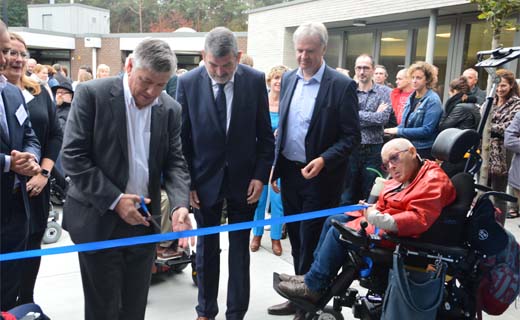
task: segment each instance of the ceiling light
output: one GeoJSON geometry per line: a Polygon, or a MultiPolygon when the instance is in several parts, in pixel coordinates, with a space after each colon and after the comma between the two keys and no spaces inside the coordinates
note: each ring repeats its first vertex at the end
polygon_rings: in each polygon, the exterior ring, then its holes
{"type": "Polygon", "coordinates": [[[452,33],[439,33],[435,35],[438,37],[443,38],[450,38],[451,34],[452,33]]]}
{"type": "Polygon", "coordinates": [[[365,27],[366,25],[366,20],[354,20],[353,22],[353,26],[360,27],[365,27]]]}
{"type": "Polygon", "coordinates": [[[387,42],[400,42],[404,41],[404,39],[398,38],[389,37],[385,37],[380,39],[382,40],[380,41],[387,42]]]}

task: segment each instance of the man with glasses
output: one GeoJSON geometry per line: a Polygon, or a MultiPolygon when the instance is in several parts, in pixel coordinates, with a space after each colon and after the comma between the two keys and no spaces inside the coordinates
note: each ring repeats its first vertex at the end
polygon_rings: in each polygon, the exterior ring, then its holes
{"type": "Polygon", "coordinates": [[[55,98],[57,110],[56,112],[59,122],[61,129],[65,131],[65,124],[67,120],[71,105],[74,94],[74,91],[70,82],[63,82],[56,86],[52,87],[52,90],[55,98]]]}
{"type": "Polygon", "coordinates": [[[363,199],[367,199],[377,174],[374,170],[379,170],[381,165],[381,160],[379,155],[383,144],[384,131],[384,126],[389,120],[392,110],[390,97],[391,89],[386,86],[378,84],[374,82],[374,74],[375,66],[373,58],[366,54],[362,54],[356,59],[355,66],[355,72],[358,83],[357,92],[359,107],[359,120],[361,131],[361,145],[356,148],[352,153],[349,159],[349,171],[345,180],[345,190],[342,195],[342,204],[353,204],[363,199]]]}
{"type": "Polygon", "coordinates": [[[394,233],[401,237],[416,237],[428,230],[440,215],[442,209],[455,200],[456,194],[455,188],[448,177],[440,167],[433,161],[421,159],[411,142],[403,138],[399,138],[390,141],[383,146],[381,153],[382,162],[385,170],[389,172],[392,179],[385,181],[383,189],[376,204],[369,206],[363,210],[329,217],[322,231],[319,244],[314,254],[314,261],[309,271],[304,277],[300,276],[280,275],[282,281],[279,285],[279,289],[290,297],[306,299],[311,302],[316,302],[347,259],[350,247],[348,243],[340,240],[338,230],[331,227],[331,219],[346,222],[347,226],[356,229],[360,229],[360,223],[366,220],[369,224],[366,230],[370,235],[378,231],[394,233]]]}

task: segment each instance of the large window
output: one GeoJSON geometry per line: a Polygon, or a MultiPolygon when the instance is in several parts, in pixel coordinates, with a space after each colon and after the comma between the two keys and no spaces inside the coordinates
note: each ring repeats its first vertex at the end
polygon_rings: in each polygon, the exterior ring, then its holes
{"type": "Polygon", "coordinates": [[[346,38],[346,57],[345,68],[349,70],[352,78],[354,75],[354,71],[355,61],[358,56],[365,53],[373,56],[374,40],[373,33],[363,33],[361,34],[348,34],[346,38]]]}
{"type": "MultiPolygon", "coordinates": [[[[466,25],[465,34],[465,39],[463,53],[463,60],[462,71],[475,65],[477,61],[476,55],[478,51],[487,50],[491,50],[492,36],[491,32],[487,30],[485,22],[481,22],[477,23],[466,25]]],[[[515,29],[507,30],[502,31],[500,44],[505,47],[509,47],[513,46],[515,33],[515,29]]],[[[487,72],[479,70],[479,85],[482,89],[486,88],[487,72]]]]}
{"type": "Polygon", "coordinates": [[[329,31],[329,38],[326,53],[324,58],[328,66],[335,68],[339,66],[340,56],[342,50],[341,46],[343,45],[343,31],[329,31]]]}
{"type": "MultiPolygon", "coordinates": [[[[439,25],[436,32],[434,56],[433,64],[438,68],[438,79],[437,90],[440,96],[443,97],[445,85],[445,80],[449,48],[451,37],[451,25],[439,25]]],[[[412,64],[416,61],[424,61],[426,57],[426,48],[428,33],[428,27],[418,28],[415,55],[412,55],[412,64]]]]}
{"type": "Polygon", "coordinates": [[[388,31],[382,32],[381,41],[381,47],[380,51],[379,64],[384,65],[387,70],[389,75],[387,81],[391,83],[395,83],[395,76],[399,70],[405,67],[405,61],[407,44],[408,30],[397,30],[395,31],[388,31]]]}

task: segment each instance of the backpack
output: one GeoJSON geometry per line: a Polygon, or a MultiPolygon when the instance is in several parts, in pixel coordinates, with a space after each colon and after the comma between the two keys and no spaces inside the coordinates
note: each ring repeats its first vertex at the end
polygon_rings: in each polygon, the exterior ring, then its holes
{"type": "Polygon", "coordinates": [[[491,315],[500,315],[505,312],[511,303],[516,299],[520,292],[520,246],[516,241],[515,237],[507,230],[508,240],[508,245],[501,251],[493,256],[489,256],[483,259],[480,266],[483,274],[478,291],[479,299],[481,304],[482,310],[491,315]]]}

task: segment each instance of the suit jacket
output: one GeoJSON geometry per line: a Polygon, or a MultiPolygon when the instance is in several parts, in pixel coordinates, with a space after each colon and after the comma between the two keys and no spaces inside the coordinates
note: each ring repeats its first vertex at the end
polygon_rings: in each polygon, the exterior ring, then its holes
{"type": "MultiPolygon", "coordinates": [[[[26,209],[25,215],[29,215],[28,200],[28,195],[26,189],[26,177],[16,174],[12,171],[4,172],[6,164],[5,160],[5,156],[10,154],[12,150],[15,150],[32,153],[39,159],[40,157],[40,145],[31,125],[23,96],[20,90],[11,84],[7,83],[1,94],[5,110],[9,132],[9,139],[0,133],[0,146],[1,198],[2,208],[11,199],[16,175],[20,182],[20,186],[26,209]],[[16,112],[21,105],[27,111],[27,117],[24,122],[20,125],[16,116],[16,112]]],[[[1,211],[2,222],[7,221],[12,213],[1,211]]],[[[11,228],[12,226],[1,224],[2,231],[5,231],[7,227],[11,228]]],[[[24,213],[15,213],[19,215],[24,213]]]]}
{"type": "Polygon", "coordinates": [[[267,183],[274,156],[274,140],[271,128],[264,74],[244,65],[239,65],[235,74],[231,118],[227,134],[219,123],[211,81],[205,67],[199,67],[178,78],[177,91],[177,99],[183,108],[183,123],[182,130],[183,150],[188,163],[192,180],[191,190],[196,190],[203,206],[212,206],[217,200],[224,180],[224,176],[227,169],[228,196],[239,201],[245,202],[247,198],[247,190],[251,179],[257,179],[263,182],[267,183]]]}
{"type": "MultiPolygon", "coordinates": [[[[339,196],[343,189],[348,157],[352,151],[360,142],[360,131],[358,111],[358,100],[356,92],[356,83],[351,79],[341,74],[326,65],[313,111],[307,134],[305,138],[306,157],[307,163],[320,156],[325,159],[325,166],[318,176],[314,178],[319,183],[320,197],[326,198],[339,196]]],[[[275,151],[275,166],[273,176],[273,180],[283,176],[279,166],[279,160],[285,141],[289,109],[297,80],[297,69],[283,74],[279,106],[280,118],[275,151]]]]}
{"type": "MultiPolygon", "coordinates": [[[[123,80],[120,76],[86,82],[77,87],[66,126],[62,150],[62,162],[65,173],[72,179],[64,209],[64,226],[69,232],[73,241],[77,243],[109,239],[120,217],[109,208],[118,196],[125,192],[129,173],[128,155],[126,108],[124,97],[123,80]]],[[[160,216],[160,198],[161,174],[163,177],[166,190],[172,208],[189,205],[189,175],[185,160],[182,154],[180,137],[181,123],[181,107],[164,92],[160,95],[158,105],[152,106],[151,123],[151,131],[148,166],[149,170],[148,190],[151,201],[150,210],[153,216],[160,216]]]]}

